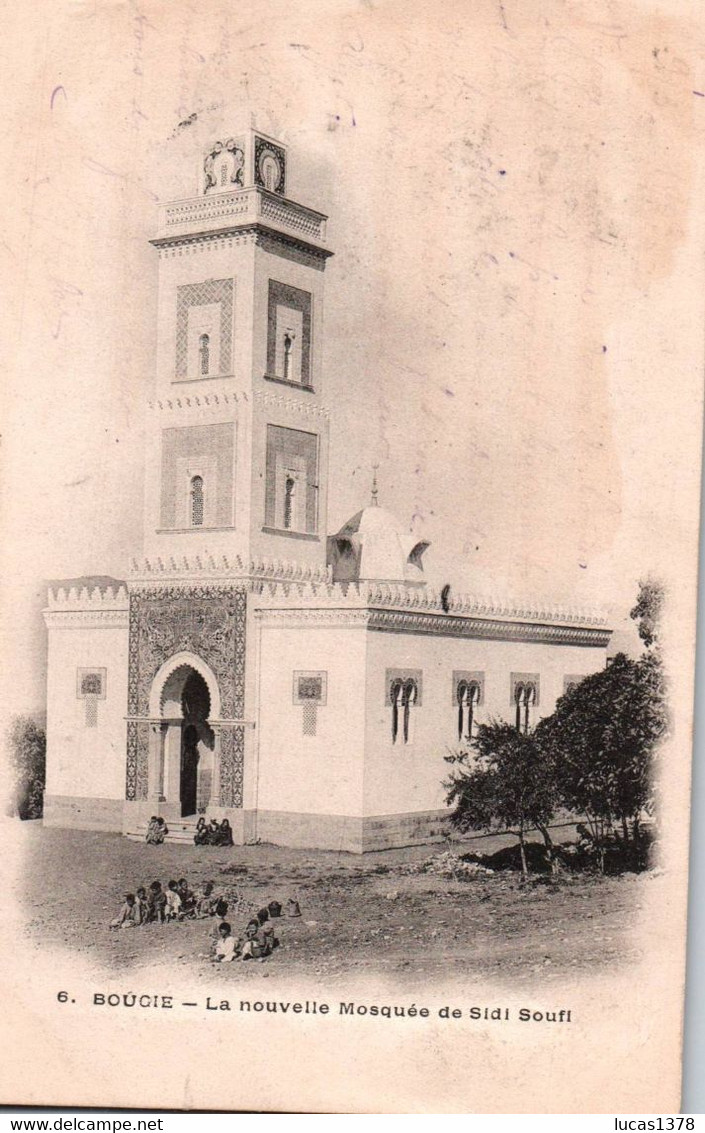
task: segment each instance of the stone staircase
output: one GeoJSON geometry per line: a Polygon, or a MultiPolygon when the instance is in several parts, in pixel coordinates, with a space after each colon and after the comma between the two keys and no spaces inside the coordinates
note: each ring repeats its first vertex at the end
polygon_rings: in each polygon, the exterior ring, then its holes
{"type": "MultiPolygon", "coordinates": [[[[194,846],[194,837],[197,825],[197,817],[190,817],[171,820],[167,819],[168,834],[165,839],[165,844],[180,844],[194,846]]],[[[126,831],[124,836],[133,841],[144,842],[148,823],[144,822],[140,827],[126,831]]]]}

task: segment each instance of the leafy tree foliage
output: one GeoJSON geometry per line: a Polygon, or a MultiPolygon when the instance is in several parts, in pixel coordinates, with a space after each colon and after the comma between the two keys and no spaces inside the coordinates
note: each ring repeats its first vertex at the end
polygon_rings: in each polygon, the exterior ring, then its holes
{"type": "Polygon", "coordinates": [[[661,582],[653,579],[640,580],[637,602],[630,612],[630,617],[638,623],[638,634],[648,649],[658,640],[661,616],[665,594],[664,587],[661,582]]]}
{"type": "Polygon", "coordinates": [[[45,785],[46,763],[46,738],[45,733],[30,716],[16,716],[12,722],[8,734],[11,766],[13,771],[14,785],[14,806],[21,819],[41,818],[43,811],[43,794],[45,785]]]}
{"type": "Polygon", "coordinates": [[[554,767],[548,749],[544,750],[533,733],[524,734],[508,723],[495,722],[480,725],[472,744],[473,752],[459,752],[446,758],[455,766],[446,784],[448,805],[455,806],[450,820],[458,830],[482,830],[511,833],[519,839],[522,875],[528,875],[525,842],[527,832],[536,828],[542,835],[553,867],[553,849],[548,829],[558,798],[554,767]]]}
{"type": "Polygon", "coordinates": [[[634,661],[623,654],[617,654],[610,666],[587,677],[559,700],[555,712],[537,725],[534,735],[541,749],[551,750],[555,777],[561,800],[574,813],[585,815],[603,867],[606,838],[618,824],[625,842],[639,837],[639,823],[643,813],[652,813],[654,797],[654,768],[658,746],[668,728],[662,665],[657,652],[651,652],[634,661]]]}

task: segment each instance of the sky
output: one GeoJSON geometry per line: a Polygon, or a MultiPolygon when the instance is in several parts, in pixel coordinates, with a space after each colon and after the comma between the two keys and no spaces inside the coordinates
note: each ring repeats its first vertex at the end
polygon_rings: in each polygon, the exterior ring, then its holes
{"type": "Polygon", "coordinates": [[[373,465],[378,464],[379,500],[432,542],[424,561],[431,584],[500,597],[603,606],[617,630],[614,642],[634,647],[628,616],[641,577],[660,575],[694,599],[702,355],[702,222],[693,206],[702,196],[703,99],[686,20],[670,19],[666,5],[544,3],[277,2],[61,3],[18,15],[0,51],[18,96],[7,109],[3,154],[11,213],[2,248],[10,289],[0,322],[6,365],[4,461],[4,647],[12,668],[12,712],[42,711],[46,641],[41,616],[46,580],[95,573],[123,577],[141,544],[143,420],[155,370],[157,253],[151,246],[160,202],[196,194],[199,160],[211,142],[251,122],[289,147],[289,196],[329,215],[323,377],[331,416],[330,533],[369,501],[373,465]]]}

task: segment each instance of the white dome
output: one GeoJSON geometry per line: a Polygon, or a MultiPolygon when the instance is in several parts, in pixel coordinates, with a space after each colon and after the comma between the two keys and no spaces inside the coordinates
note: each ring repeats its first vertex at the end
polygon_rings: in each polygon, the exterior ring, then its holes
{"type": "Polygon", "coordinates": [[[368,580],[398,582],[407,581],[423,581],[422,556],[429,544],[405,529],[392,513],[374,504],[363,509],[350,519],[328,542],[328,561],[332,568],[334,581],[349,581],[368,580]]]}

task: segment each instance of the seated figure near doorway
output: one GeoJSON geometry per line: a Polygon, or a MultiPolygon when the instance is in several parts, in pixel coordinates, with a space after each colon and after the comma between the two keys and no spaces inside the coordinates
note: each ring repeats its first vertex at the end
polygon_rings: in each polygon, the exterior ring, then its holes
{"type": "Polygon", "coordinates": [[[220,846],[233,846],[233,836],[231,827],[228,819],[224,818],[221,822],[217,830],[215,837],[214,844],[220,846]]]}
{"type": "Polygon", "coordinates": [[[146,842],[150,844],[163,844],[168,831],[165,821],[161,816],[152,816],[149,821],[145,837],[146,842]]]}

